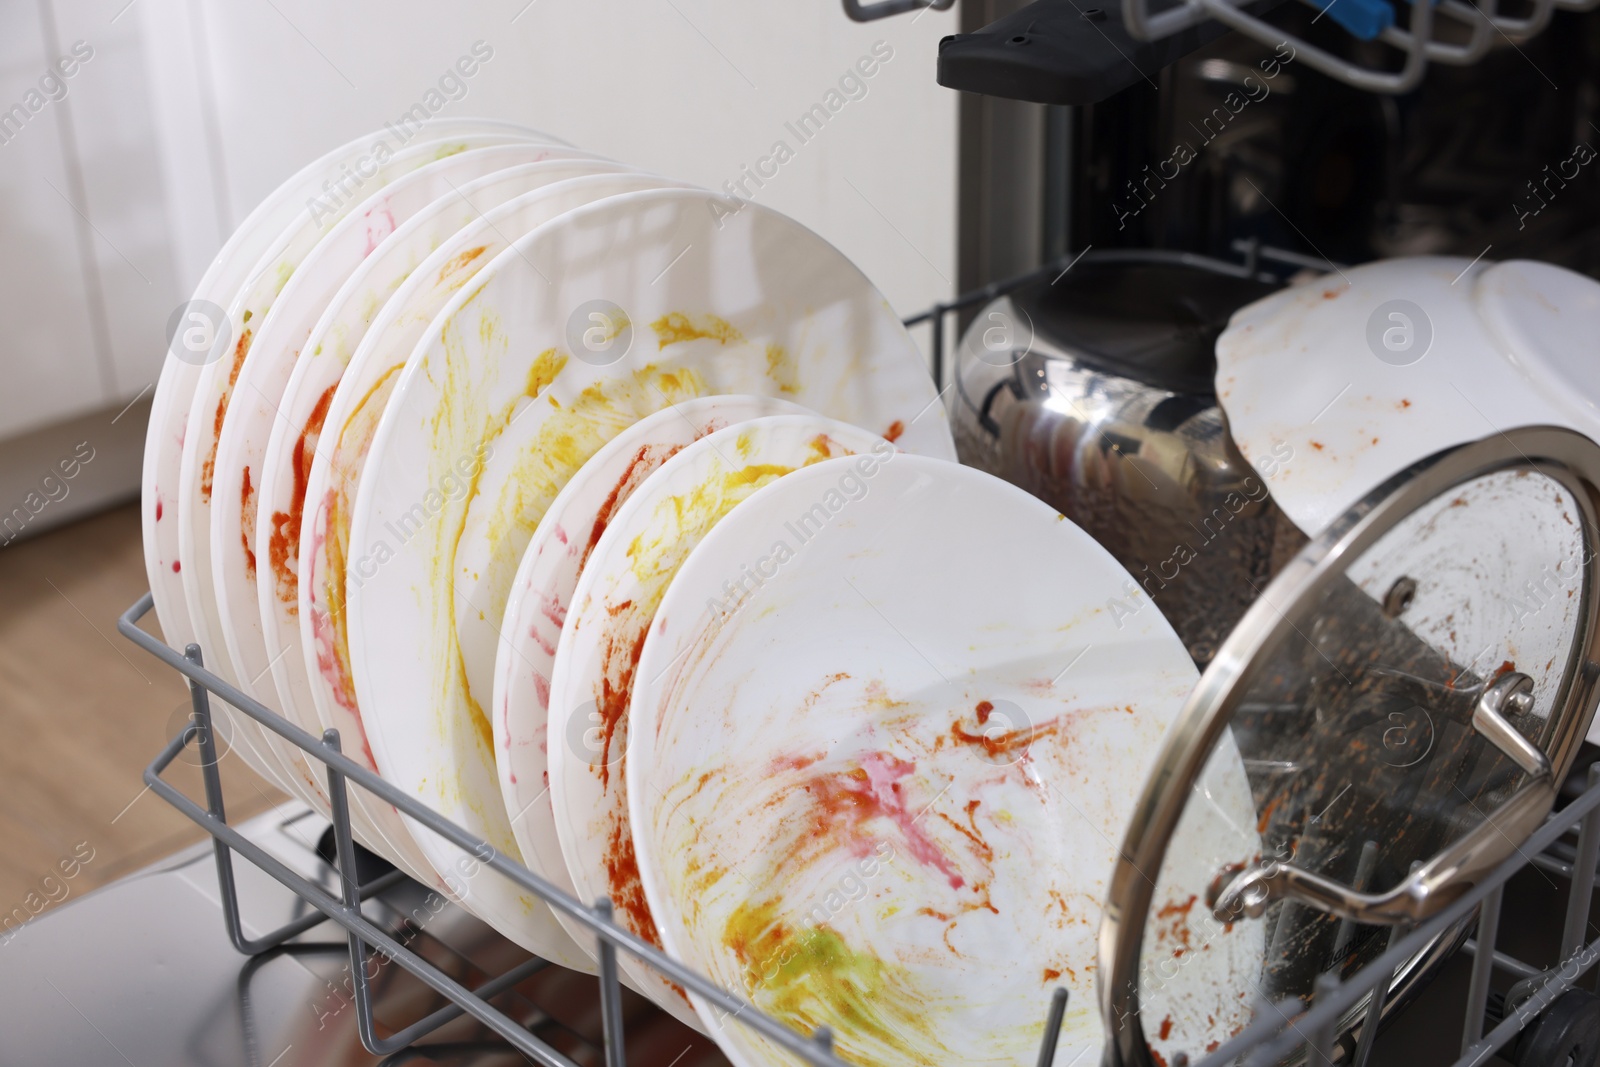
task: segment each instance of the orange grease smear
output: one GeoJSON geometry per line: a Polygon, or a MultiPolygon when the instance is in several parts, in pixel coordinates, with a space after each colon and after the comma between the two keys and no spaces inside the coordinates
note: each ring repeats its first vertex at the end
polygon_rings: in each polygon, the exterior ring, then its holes
{"type": "Polygon", "coordinates": [[[253,330],[244,329],[237,343],[227,385],[215,408],[212,430],[205,458],[202,463],[200,491],[202,500],[209,504],[212,495],[217,446],[222,430],[232,391],[250,347],[253,335],[253,330]]]}
{"type": "Polygon", "coordinates": [[[292,462],[293,486],[289,511],[275,511],[272,516],[268,547],[269,562],[274,578],[274,589],[279,601],[288,606],[290,614],[297,613],[298,579],[295,568],[299,553],[300,536],[307,485],[317,442],[337,386],[332,384],[321,395],[296,440],[292,462]]]}

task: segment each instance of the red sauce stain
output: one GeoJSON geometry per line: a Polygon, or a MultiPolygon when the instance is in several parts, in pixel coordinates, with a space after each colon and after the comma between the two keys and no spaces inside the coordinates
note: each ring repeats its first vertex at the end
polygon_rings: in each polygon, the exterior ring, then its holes
{"type": "MultiPolygon", "coordinates": [[[[1003,730],[989,730],[982,733],[970,733],[959,720],[952,724],[950,734],[954,740],[980,748],[990,757],[1008,756],[1020,753],[1020,758],[1026,758],[1026,750],[1039,738],[1057,733],[1061,724],[1057,721],[1032,726],[1003,730]]],[[[987,720],[987,713],[981,713],[980,726],[987,720]]],[[[989,711],[994,710],[990,704],[989,711]]]]}
{"type": "Polygon", "coordinates": [[[579,562],[580,569],[585,564],[613,518],[617,509],[643,480],[680,451],[683,446],[672,446],[667,448],[646,444],[636,450],[627,467],[602,503],[579,562]]]}
{"type": "Polygon", "coordinates": [[[158,499],[155,508],[155,518],[158,522],[162,519],[163,513],[163,508],[162,501],[158,499]]]}
{"type": "Polygon", "coordinates": [[[905,430],[905,424],[900,420],[894,420],[883,435],[884,439],[892,443],[897,441],[903,434],[905,430]]]}
{"type": "Polygon", "coordinates": [[[1322,443],[1313,440],[1310,443],[1312,447],[1318,451],[1323,451],[1325,447],[1322,443]]]}
{"type": "Polygon", "coordinates": [[[1335,289],[1324,290],[1323,295],[1324,300],[1332,300],[1338,298],[1340,292],[1335,289]]]}
{"type": "MultiPolygon", "coordinates": [[[[815,706],[827,689],[841,681],[848,680],[851,676],[846,672],[838,672],[827,677],[822,684],[808,693],[803,700],[799,709],[800,713],[808,712],[815,706]]],[[[802,767],[810,764],[801,764],[802,767]]],[[[814,758],[809,762],[815,762],[814,758]]]]}
{"type": "Polygon", "coordinates": [[[539,594],[539,609],[541,614],[559,630],[564,626],[567,613],[566,607],[555,597],[544,594],[539,594]]]}
{"type": "Polygon", "coordinates": [[[1051,968],[1045,968],[1043,971],[1043,982],[1051,982],[1060,977],[1062,973],[1059,969],[1051,968]]]}
{"type": "Polygon", "coordinates": [[[631,830],[625,819],[612,818],[608,834],[605,862],[608,885],[613,906],[629,928],[655,946],[660,946],[659,934],[645,898],[631,830]]]}
{"type": "Polygon", "coordinates": [[[1509,660],[1505,660],[1495,671],[1490,680],[1492,682],[1497,680],[1501,677],[1516,670],[1516,665],[1514,661],[1509,660]]]}
{"type": "Polygon", "coordinates": [[[268,547],[276,595],[281,603],[286,605],[290,614],[296,613],[298,605],[298,577],[296,571],[306,492],[318,438],[337,386],[328,387],[319,398],[295,442],[291,467],[293,480],[291,503],[288,511],[275,511],[272,516],[268,547]]]}
{"type": "Polygon", "coordinates": [[[171,569],[172,569],[173,573],[179,573],[181,570],[181,564],[178,560],[173,561],[171,569]]]}
{"type": "Polygon", "coordinates": [[[1282,798],[1281,794],[1275,796],[1265,805],[1258,821],[1257,833],[1265,833],[1273,815],[1282,798]]]}
{"type": "Polygon", "coordinates": [[[1400,407],[1403,409],[1407,409],[1412,406],[1412,402],[1407,399],[1403,398],[1400,402],[1400,407]]]}
{"type": "Polygon", "coordinates": [[[1168,1063],[1165,1059],[1158,1051],[1153,1048],[1148,1048],[1149,1052],[1156,1067],[1168,1067],[1168,1063]]]}
{"type": "Polygon", "coordinates": [[[1190,895],[1183,904],[1172,903],[1164,906],[1157,911],[1157,918],[1163,918],[1178,915],[1188,916],[1198,898],[1196,895],[1190,895]]]}
{"type": "Polygon", "coordinates": [[[861,832],[863,825],[873,818],[882,817],[894,823],[905,837],[912,858],[943,873],[952,888],[961,888],[966,882],[932,839],[917,824],[918,816],[906,807],[899,780],[915,771],[915,764],[886,754],[873,753],[866,756],[857,768],[814,776],[804,787],[821,813],[819,830],[835,830],[841,827],[857,838],[859,850],[871,851],[873,839],[861,832]]]}
{"type": "Polygon", "coordinates": [[[1173,1022],[1170,1016],[1163,1019],[1158,1031],[1158,1038],[1164,1041],[1169,1039],[1172,1032],[1173,1022]]]}
{"type": "Polygon", "coordinates": [[[1184,955],[1191,946],[1191,932],[1189,926],[1189,915],[1198,897],[1192,894],[1184,903],[1169,903],[1156,912],[1158,940],[1174,945],[1173,958],[1178,958],[1184,955]]]}
{"type": "MultiPolygon", "coordinates": [[[[600,688],[596,701],[596,709],[601,721],[602,747],[599,770],[602,787],[609,788],[611,770],[609,754],[617,728],[627,711],[631,695],[631,684],[635,676],[648,630],[647,625],[632,633],[607,632],[602,657],[604,666],[600,688]]],[[[631,606],[631,601],[615,607],[613,615],[631,606]]],[[[633,846],[629,837],[629,851],[633,846]]]]}
{"type": "Polygon", "coordinates": [[[990,715],[993,711],[994,705],[989,701],[985,700],[978,703],[975,709],[980,724],[986,724],[990,715]]]}
{"type": "Polygon", "coordinates": [[[825,757],[820,753],[812,756],[786,756],[775,759],[773,763],[775,769],[784,770],[803,770],[819,762],[825,757]]]}
{"type": "Polygon", "coordinates": [[[254,330],[244,329],[236,345],[234,357],[227,386],[217,403],[213,418],[212,431],[206,457],[202,463],[200,491],[202,500],[209,504],[212,494],[217,444],[220,438],[233,387],[249,350],[254,330]]]}
{"type": "MultiPolygon", "coordinates": [[[[943,812],[935,813],[937,817],[971,842],[975,853],[987,863],[993,860],[993,850],[983,837],[975,822],[975,811],[980,802],[972,799],[966,807],[968,826],[964,826],[943,812]]],[[[998,914],[998,910],[991,904],[987,904],[988,909],[998,914]]]]}
{"type": "Polygon", "coordinates": [[[382,207],[370,210],[365,214],[366,230],[366,246],[364,255],[370,255],[381,241],[395,230],[395,218],[386,202],[382,207]]]}
{"type": "Polygon", "coordinates": [[[252,544],[256,515],[256,500],[249,467],[244,467],[240,498],[241,520],[241,532],[240,537],[245,555],[247,576],[253,582],[256,571],[256,559],[252,544]]]}

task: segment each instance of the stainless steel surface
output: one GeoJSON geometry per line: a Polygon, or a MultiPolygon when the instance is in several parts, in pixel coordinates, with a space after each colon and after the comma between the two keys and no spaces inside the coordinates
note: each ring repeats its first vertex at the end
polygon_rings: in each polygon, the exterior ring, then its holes
{"type": "MultiPolygon", "coordinates": [[[[969,293],[990,283],[1034,269],[1065,248],[1052,248],[1052,237],[1064,237],[1067,221],[1061,214],[1069,204],[1067,189],[1080,176],[1069,165],[1066,144],[1052,137],[1050,115],[1063,115],[1067,109],[965,92],[959,97],[958,220],[958,276],[951,280],[956,293],[969,293]]],[[[961,33],[974,32],[1023,8],[1030,0],[963,0],[959,12],[961,33]]]]}
{"type": "Polygon", "coordinates": [[[1477,703],[1472,721],[1475,729],[1486,737],[1530,775],[1547,780],[1552,778],[1550,762],[1542,751],[1519,732],[1506,718],[1502,711],[1508,711],[1522,719],[1532,712],[1532,678],[1520,672],[1508,670],[1487,687],[1477,703]]]}
{"type": "Polygon", "coordinates": [[[1236,265],[1180,253],[1088,253],[1061,273],[1004,295],[983,308],[965,333],[956,357],[952,426],[962,461],[1026,488],[1084,528],[1122,563],[1175,629],[1202,668],[1279,566],[1304,540],[1271,501],[1263,473],[1252,468],[1233,443],[1212,391],[1214,339],[1233,310],[1275,288],[1236,265]]]}
{"type": "Polygon", "coordinates": [[[872,21],[925,8],[944,11],[954,4],[955,0],[877,0],[865,3],[860,0],[843,0],[843,7],[848,17],[853,21],[862,22],[872,21]]]}
{"type": "MultiPolygon", "coordinates": [[[[0,950],[0,1064],[129,1067],[252,1067],[379,1063],[360,1046],[345,939],[327,922],[281,949],[250,958],[236,952],[225,931],[211,846],[203,843],[58,909],[27,925],[0,950]]],[[[407,880],[368,904],[369,912],[407,946],[468,982],[527,961],[528,955],[444,899],[407,880]]],[[[548,966],[496,1002],[585,1067],[600,1064],[599,1007],[592,978],[548,966]]],[[[242,824],[241,831],[284,862],[337,893],[337,875],[315,849],[328,824],[294,802],[242,824]]],[[[664,1066],[683,1053],[679,1067],[725,1063],[712,1045],[636,996],[626,994],[630,1063],[664,1066]]],[[[478,1067],[527,1062],[483,1027],[462,1019],[435,1034],[435,1052],[407,1053],[384,1062],[436,1063],[478,1067]]],[[[394,1031],[444,1003],[380,955],[368,962],[380,1023],[394,1031]]],[[[237,887],[250,934],[257,935],[307,913],[309,906],[260,870],[241,863],[237,887]]]]}

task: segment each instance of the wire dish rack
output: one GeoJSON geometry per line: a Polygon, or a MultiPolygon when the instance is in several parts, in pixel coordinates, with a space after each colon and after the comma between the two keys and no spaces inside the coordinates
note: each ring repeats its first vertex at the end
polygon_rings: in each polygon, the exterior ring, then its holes
{"type": "MultiPolygon", "coordinates": [[[[1263,4],[1248,0],[1122,0],[1118,6],[1126,30],[1136,41],[1157,42],[1213,21],[1279,51],[1279,56],[1298,60],[1359,90],[1388,94],[1406,93],[1419,85],[1430,63],[1465,66],[1478,62],[1498,43],[1516,45],[1546,31],[1556,10],[1584,12],[1600,7],[1600,0],[1511,0],[1520,13],[1511,15],[1501,9],[1501,0],[1433,0],[1401,4],[1383,0],[1301,0],[1318,12],[1313,23],[1326,16],[1358,42],[1383,42],[1391,51],[1389,62],[1351,58],[1317,46],[1259,16],[1277,5],[1276,0],[1263,4]],[[1409,25],[1403,29],[1397,24],[1396,9],[1408,10],[1409,25]]],[[[846,15],[854,21],[869,21],[927,8],[944,9],[947,0],[883,0],[863,5],[860,0],[843,0],[846,15]]],[[[1085,18],[1103,17],[1099,8],[1072,1],[1073,14],[1085,18]]]]}
{"type": "MultiPolygon", "coordinates": [[[[154,604],[148,592],[118,619],[119,633],[187,678],[191,696],[190,720],[145,769],[149,788],[212,836],[222,908],[230,942],[243,954],[257,957],[329,920],[346,930],[358,1034],[367,1051],[384,1056],[405,1049],[465,1013],[489,1028],[520,1053],[544,1067],[580,1066],[494,1006],[489,1001],[549,964],[535,957],[470,990],[430,963],[363,912],[363,902],[405,878],[392,870],[362,885],[349,815],[349,787],[366,790],[593,932],[599,949],[598,985],[605,1067],[624,1067],[623,1017],[617,953],[628,952],[667,978],[703,997],[719,1013],[715,1023],[746,1026],[813,1067],[845,1067],[826,1028],[803,1035],[613,922],[610,901],[581,902],[344,755],[336,729],[315,737],[205,668],[198,645],[179,653],[138,626],[154,604]],[[339,896],[303,877],[228,824],[211,705],[214,695],[306,753],[325,770],[340,883],[339,896]],[[374,1018],[370,953],[381,954],[451,1003],[398,1031],[380,1036],[374,1018]],[[233,868],[235,853],[257,866],[310,906],[306,914],[257,939],[244,934],[233,868]],[[198,749],[206,798],[198,803],[164,780],[161,774],[191,744],[198,749]]],[[[1295,999],[1258,1005],[1253,1021],[1236,1036],[1199,1060],[1179,1055],[1165,1067],[1263,1067],[1286,1062],[1362,1067],[1367,1064],[1392,981],[1453,926],[1477,924],[1477,937],[1462,944],[1473,957],[1458,1067],[1483,1065],[1541,1019],[1600,959],[1600,938],[1586,943],[1600,844],[1600,763],[1594,764],[1583,793],[1548,818],[1511,859],[1459,900],[1423,923],[1391,931],[1388,951],[1346,981],[1324,974],[1310,1005],[1295,999]],[[1530,866],[1568,881],[1568,897],[1558,966],[1543,970],[1496,948],[1504,885],[1530,866]],[[1483,1033],[1495,970],[1518,979],[1510,994],[1494,1004],[1498,1024],[1483,1033]],[[1337,1028],[1357,1012],[1363,1020],[1356,1034],[1340,1034],[1337,1028]]],[[[940,304],[905,321],[930,326],[933,374],[942,397],[949,317],[1042,275],[1066,271],[1074,258],[1064,259],[940,304]]],[[[1064,987],[1039,1006],[1044,1019],[1037,1063],[1051,1067],[1068,998],[1064,987]]],[[[1328,265],[1252,244],[1241,248],[1249,274],[1263,269],[1263,261],[1289,268],[1328,265]]]]}

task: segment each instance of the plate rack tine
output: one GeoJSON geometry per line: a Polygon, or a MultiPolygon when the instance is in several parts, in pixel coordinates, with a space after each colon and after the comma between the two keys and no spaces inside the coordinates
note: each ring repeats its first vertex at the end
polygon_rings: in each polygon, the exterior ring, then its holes
{"type": "MultiPolygon", "coordinates": [[[[598,938],[598,979],[600,986],[600,1001],[605,1059],[605,1067],[625,1067],[625,1053],[619,978],[616,947],[602,930],[598,938]]],[[[613,915],[613,906],[609,898],[602,897],[593,905],[596,918],[609,923],[613,915]]]]}
{"type": "MultiPolygon", "coordinates": [[[[245,934],[241,917],[231,850],[219,837],[213,841],[225,924],[231,942],[239,952],[252,956],[264,952],[309,929],[320,917],[313,913],[265,937],[253,939],[245,934]]],[[[210,703],[210,693],[204,686],[191,679],[188,683],[191,697],[191,721],[184,734],[194,740],[198,749],[208,814],[218,823],[226,824],[226,817],[216,741],[215,718],[210,703]]],[[[196,668],[203,668],[203,655],[199,644],[189,643],[183,655],[196,668]]]]}
{"type": "MultiPolygon", "coordinates": [[[[345,778],[333,764],[327,766],[328,791],[335,843],[335,857],[340,873],[341,896],[345,909],[358,918],[362,912],[356,854],[350,827],[349,802],[345,778]]],[[[378,1037],[376,1032],[367,962],[367,945],[353,929],[347,932],[350,970],[359,1037],[369,1051],[382,1055],[406,1047],[378,1037]]],[[[336,753],[342,750],[338,730],[329,728],[322,733],[323,744],[336,753]]]]}
{"type": "Polygon", "coordinates": [[[1471,973],[1461,1049],[1462,1055],[1482,1037],[1484,1019],[1492,977],[1503,893],[1498,887],[1480,905],[1476,937],[1476,949],[1471,973]]]}
{"type": "Polygon", "coordinates": [[[1039,1067],[1052,1067],[1069,997],[1069,990],[1064,987],[1057,987],[1052,993],[1037,1063],[1039,1067]]]}

